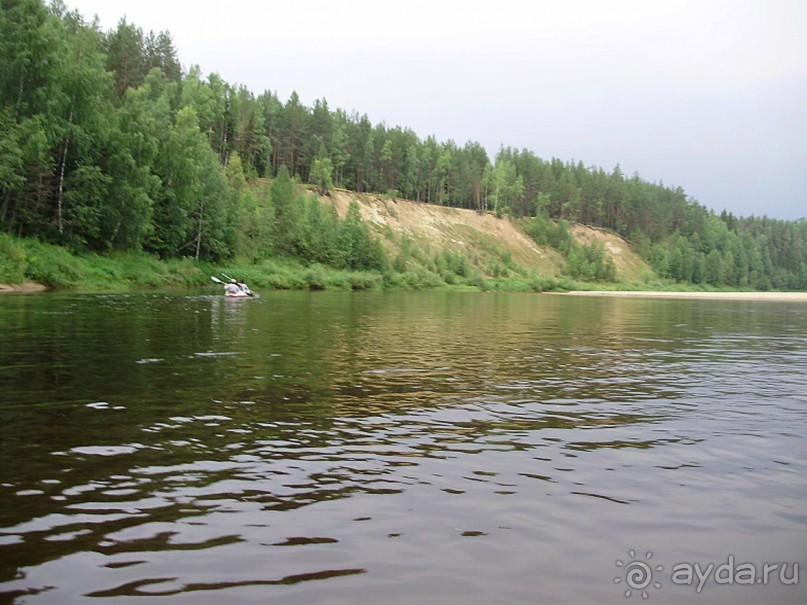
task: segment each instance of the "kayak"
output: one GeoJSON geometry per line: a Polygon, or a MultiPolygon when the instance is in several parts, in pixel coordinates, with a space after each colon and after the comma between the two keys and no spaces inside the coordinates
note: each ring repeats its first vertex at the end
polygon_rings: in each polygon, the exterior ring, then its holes
{"type": "MultiPolygon", "coordinates": [[[[227,292],[226,289],[229,284],[221,280],[214,276],[211,276],[211,280],[218,284],[225,286],[225,297],[230,298],[254,298],[258,296],[248,288],[245,290],[240,290],[237,292],[227,292]]],[[[235,279],[230,283],[235,284],[235,279]]]]}

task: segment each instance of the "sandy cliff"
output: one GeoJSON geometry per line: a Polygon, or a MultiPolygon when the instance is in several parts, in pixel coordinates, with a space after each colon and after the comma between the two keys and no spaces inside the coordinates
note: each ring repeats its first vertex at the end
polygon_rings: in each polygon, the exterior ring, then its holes
{"type": "MultiPolygon", "coordinates": [[[[421,247],[435,252],[446,248],[462,255],[479,271],[486,273],[492,262],[509,262],[541,276],[556,277],[560,275],[565,261],[557,251],[547,246],[539,246],[521,229],[516,221],[506,217],[498,218],[493,214],[413,202],[399,199],[392,200],[369,194],[359,194],[344,190],[333,190],[330,195],[322,198],[324,203],[333,203],[340,215],[344,217],[351,199],[359,203],[362,216],[375,229],[392,257],[396,254],[406,237],[421,247]]],[[[625,240],[614,234],[582,225],[573,225],[570,230],[579,243],[587,244],[597,241],[603,242],[605,251],[614,260],[619,280],[636,281],[653,274],[652,269],[633,251],[625,240]]]]}

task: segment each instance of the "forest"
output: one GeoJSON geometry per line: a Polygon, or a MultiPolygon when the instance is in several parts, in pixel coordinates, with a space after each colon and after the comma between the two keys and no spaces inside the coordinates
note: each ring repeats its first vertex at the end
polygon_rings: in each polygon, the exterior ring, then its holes
{"type": "MultiPolygon", "coordinates": [[[[189,257],[206,260],[287,256],[346,269],[395,270],[355,209],[342,219],[311,194],[300,194],[294,183],[314,185],[322,194],[336,187],[517,218],[537,241],[562,248],[567,224],[578,222],[612,231],[626,238],[662,278],[678,282],[750,289],[807,289],[807,222],[717,214],[688,196],[683,189],[624,175],[618,165],[610,171],[502,146],[492,160],[481,144],[437,140],[403,127],[372,123],[365,114],[331,107],[323,97],[307,107],[295,92],[283,101],[273,91],[253,92],[193,66],[183,69],[169,32],[147,32],[124,19],[108,32],[58,1],[47,5],[40,0],[0,0],[0,231],[91,252],[138,249],[163,258],[189,257]]],[[[775,200],[759,200],[762,209],[775,200]]]]}

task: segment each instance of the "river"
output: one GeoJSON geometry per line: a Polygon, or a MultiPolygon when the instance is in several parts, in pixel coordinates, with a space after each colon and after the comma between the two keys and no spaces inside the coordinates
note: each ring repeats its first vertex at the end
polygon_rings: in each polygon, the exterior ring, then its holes
{"type": "Polygon", "coordinates": [[[802,303],[576,298],[559,295],[440,292],[319,293],[271,292],[256,300],[232,300],[190,293],[5,295],[0,300],[0,603],[150,603],[429,604],[624,603],[648,599],[654,603],[807,603],[807,552],[807,305],[802,303]]]}

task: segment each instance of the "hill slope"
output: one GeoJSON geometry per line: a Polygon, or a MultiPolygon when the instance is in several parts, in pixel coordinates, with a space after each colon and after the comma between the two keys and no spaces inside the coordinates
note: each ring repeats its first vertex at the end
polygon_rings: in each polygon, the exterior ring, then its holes
{"type": "MultiPolygon", "coordinates": [[[[432,255],[443,250],[449,250],[462,256],[480,273],[490,276],[498,265],[544,277],[556,278],[562,276],[565,259],[556,249],[536,244],[520,227],[518,222],[507,217],[499,218],[490,213],[481,213],[471,210],[420,203],[400,199],[390,200],[371,194],[359,194],[338,188],[320,199],[325,203],[332,203],[341,217],[345,215],[351,200],[358,202],[362,217],[381,239],[391,258],[395,257],[408,242],[432,255]]],[[[578,244],[586,245],[601,241],[607,256],[611,258],[616,266],[617,278],[622,281],[638,281],[655,277],[649,265],[635,253],[624,239],[610,232],[582,225],[576,224],[569,229],[578,244]]]]}

